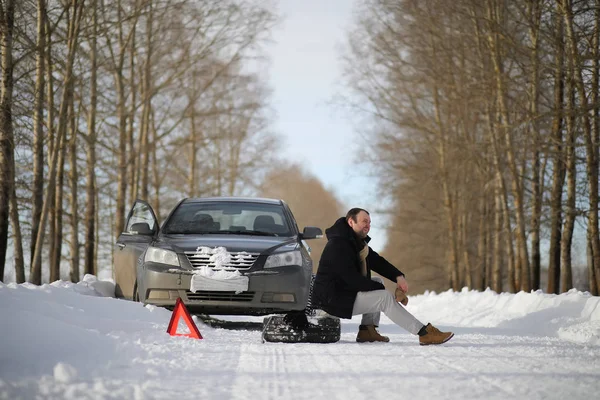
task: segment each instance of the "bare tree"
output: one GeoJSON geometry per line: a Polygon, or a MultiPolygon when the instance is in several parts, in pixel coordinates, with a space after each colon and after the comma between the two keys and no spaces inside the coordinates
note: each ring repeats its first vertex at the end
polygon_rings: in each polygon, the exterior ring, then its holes
{"type": "Polygon", "coordinates": [[[550,139],[553,152],[553,163],[552,183],[550,203],[550,233],[548,279],[547,292],[559,294],[560,290],[561,262],[562,220],[562,197],[566,171],[564,159],[563,140],[563,111],[565,78],[564,65],[564,41],[562,16],[557,13],[555,17],[554,48],[554,90],[553,119],[550,139]]]}
{"type": "Polygon", "coordinates": [[[84,264],[84,274],[96,274],[95,266],[96,228],[96,199],[97,195],[95,174],[96,162],[96,145],[97,137],[96,126],[97,104],[97,75],[98,71],[97,56],[98,24],[98,0],[92,0],[92,33],[90,39],[90,100],[87,123],[88,127],[86,139],[87,150],[86,181],[86,200],[85,223],[84,264]]]}
{"type": "Polygon", "coordinates": [[[0,280],[4,280],[4,273],[7,249],[9,222],[10,201],[14,188],[14,140],[12,114],[13,86],[13,70],[14,66],[13,55],[13,42],[15,7],[15,0],[2,0],[0,4],[0,28],[2,79],[0,90],[0,280]]]}
{"type": "MultiPolygon", "coordinates": [[[[119,136],[117,151],[118,162],[117,175],[117,191],[115,231],[114,234],[119,235],[123,229],[127,188],[128,145],[127,134],[127,122],[128,114],[126,101],[125,60],[127,52],[129,48],[129,43],[132,39],[141,12],[141,8],[136,1],[129,15],[123,15],[124,9],[122,5],[122,0],[117,0],[116,8],[117,10],[117,34],[118,54],[113,49],[112,40],[110,34],[110,30],[104,29],[110,55],[111,67],[114,78],[117,93],[116,106],[118,125],[118,138],[119,136]],[[127,31],[128,26],[126,21],[130,21],[129,30],[127,31]]],[[[109,9],[102,0],[101,8],[105,14],[109,9]]],[[[104,15],[104,21],[108,21],[111,17],[104,15]]],[[[130,118],[134,117],[129,115],[130,118]]]]}
{"type": "MultiPolygon", "coordinates": [[[[592,77],[590,103],[594,105],[592,122],[592,132],[596,162],[600,163],[600,107],[598,107],[600,84],[600,0],[596,0],[595,13],[591,55],[593,55],[592,70],[592,77]]],[[[598,266],[593,256],[593,246],[592,242],[594,233],[593,234],[592,224],[588,224],[588,250],[591,254],[588,263],[588,268],[590,287],[590,291],[594,296],[599,294],[599,288],[597,274],[598,266]]],[[[596,166],[600,169],[600,164],[596,166]]]]}
{"type": "Polygon", "coordinates": [[[598,177],[599,179],[597,150],[598,142],[594,143],[594,137],[589,111],[589,95],[585,88],[583,74],[584,67],[578,49],[578,44],[576,38],[574,29],[573,12],[571,1],[567,0],[561,0],[560,5],[560,10],[564,18],[565,22],[566,37],[569,44],[568,48],[573,65],[573,80],[577,91],[580,109],[582,110],[581,115],[581,121],[583,128],[583,134],[586,151],[586,171],[588,186],[589,205],[588,222],[590,229],[591,244],[593,255],[593,262],[596,279],[596,285],[600,287],[600,239],[598,215],[598,206],[599,196],[598,192],[599,186],[598,177]]]}
{"type": "Polygon", "coordinates": [[[32,263],[35,250],[37,234],[43,205],[43,191],[44,155],[44,133],[43,129],[44,107],[45,74],[46,54],[46,0],[37,0],[37,33],[36,66],[35,101],[34,110],[34,142],[33,146],[34,162],[34,178],[32,190],[32,225],[30,255],[30,264],[32,263]]]}
{"type": "MultiPolygon", "coordinates": [[[[13,247],[14,257],[15,275],[17,283],[25,283],[25,276],[24,257],[21,231],[19,217],[16,189],[16,184],[12,189],[10,209],[10,217],[13,230],[13,234],[14,242],[13,247]]],[[[14,181],[14,175],[13,177],[13,183],[14,181]]]]}
{"type": "MultiPolygon", "coordinates": [[[[59,119],[56,141],[51,158],[47,193],[52,192],[56,179],[59,160],[59,154],[63,145],[67,127],[67,114],[68,106],[72,97],[73,66],[78,39],[81,19],[83,14],[83,1],[72,0],[70,7],[72,7],[72,16],[69,22],[68,37],[68,54],[66,62],[66,68],[63,83],[64,88],[60,104],[59,119]]],[[[36,284],[40,284],[42,256],[42,246],[36,246],[30,277],[30,282],[36,284]]],[[[43,239],[45,234],[45,224],[47,220],[50,206],[50,200],[46,195],[42,212],[36,243],[43,243],[43,239]]]]}
{"type": "Polygon", "coordinates": [[[77,160],[78,128],[76,113],[74,109],[74,105],[71,106],[70,127],[70,134],[68,152],[69,150],[69,175],[70,197],[70,224],[71,228],[70,249],[71,256],[70,279],[73,282],[79,282],[80,278],[79,263],[80,259],[79,240],[79,213],[78,206],[79,176],[77,160]]]}
{"type": "MultiPolygon", "coordinates": [[[[542,145],[542,139],[540,133],[540,126],[538,122],[539,109],[540,83],[539,48],[540,50],[540,27],[542,8],[542,0],[534,0],[527,3],[527,18],[530,22],[529,29],[529,37],[531,44],[531,76],[529,84],[530,97],[530,118],[533,120],[530,127],[532,139],[532,159],[531,163],[532,175],[532,183],[531,240],[531,286],[522,288],[526,290],[529,289],[537,290],[540,286],[541,257],[540,248],[540,239],[542,203],[542,184],[540,158],[540,149],[542,145]]],[[[522,282],[524,279],[523,273],[530,273],[524,270],[522,273],[522,282]]]]}
{"type": "Polygon", "coordinates": [[[187,165],[181,162],[181,152],[188,150],[189,124],[192,114],[199,133],[193,140],[196,151],[194,184],[199,195],[214,193],[218,185],[222,193],[255,194],[269,165],[276,157],[277,140],[270,128],[268,92],[264,84],[260,44],[267,40],[276,16],[263,4],[238,0],[210,0],[199,2],[184,0],[112,0],[96,1],[70,0],[66,2],[27,0],[24,5],[30,15],[15,22],[24,36],[17,49],[19,60],[24,61],[18,90],[26,95],[18,105],[17,154],[32,154],[31,160],[17,163],[15,173],[19,188],[12,183],[12,237],[8,240],[18,260],[18,224],[24,227],[23,245],[31,245],[32,259],[28,280],[38,284],[44,279],[60,279],[61,260],[70,259],[72,280],[79,280],[80,212],[85,207],[84,273],[97,273],[98,259],[110,260],[115,232],[121,233],[127,199],[142,193],[142,180],[159,216],[164,215],[163,209],[188,188],[177,181],[188,176],[187,165]],[[196,75],[197,87],[187,102],[180,95],[196,75]],[[68,218],[70,229],[62,230],[63,216],[68,218]],[[35,8],[37,12],[37,31],[35,25],[35,8]]]}
{"type": "MultiPolygon", "coordinates": [[[[577,177],[575,148],[576,144],[575,105],[574,70],[574,61],[569,58],[567,62],[566,75],[567,79],[566,90],[566,102],[565,107],[566,115],[566,134],[565,145],[567,190],[566,207],[561,242],[561,287],[562,291],[569,291],[572,287],[572,270],[571,260],[572,256],[571,249],[576,216],[576,183],[577,177]]],[[[567,49],[572,45],[569,42],[567,49]]]]}
{"type": "MultiPolygon", "coordinates": [[[[435,0],[371,0],[359,8],[356,30],[350,32],[345,61],[347,67],[346,82],[353,94],[345,104],[367,116],[376,128],[362,129],[363,137],[374,144],[370,164],[379,169],[381,186],[392,188],[394,179],[402,185],[420,175],[418,162],[400,162],[398,158],[434,150],[432,164],[437,167],[439,196],[428,196],[439,199],[438,207],[446,211],[443,221],[437,220],[430,228],[430,237],[443,233],[442,248],[452,257],[435,261],[450,266],[449,286],[455,289],[463,284],[480,288],[483,280],[499,292],[505,286],[511,291],[536,289],[540,283],[542,237],[548,228],[550,239],[549,291],[557,291],[561,265],[570,262],[572,241],[565,236],[580,215],[587,215],[591,241],[598,237],[590,232],[597,225],[598,181],[597,143],[593,119],[596,114],[597,90],[593,72],[598,64],[594,63],[596,10],[580,3],[540,1],[517,3],[500,0],[444,2],[435,0]],[[577,181],[591,194],[588,209],[577,209],[577,181]],[[577,146],[585,143],[585,177],[574,176],[583,166],[577,146]],[[573,62],[572,74],[564,75],[564,58],[573,62]],[[573,83],[570,96],[565,101],[564,86],[573,83]],[[565,134],[569,136],[569,146],[563,143],[565,134]],[[550,219],[544,220],[546,206],[550,219]],[[567,108],[564,102],[577,101],[567,108]],[[569,42],[565,54],[564,39],[569,42]]],[[[387,191],[394,208],[407,207],[408,196],[395,188],[387,191]]],[[[390,230],[391,238],[404,237],[395,230],[390,230]]],[[[412,217],[421,221],[427,217],[423,212],[412,217]]],[[[428,236],[423,233],[421,246],[426,246],[428,236]]],[[[426,202],[423,197],[413,196],[415,201],[426,202]]],[[[592,260],[596,253],[592,245],[592,260]]]]}
{"type": "Polygon", "coordinates": [[[511,123],[507,98],[508,94],[505,79],[505,69],[500,40],[502,33],[499,28],[503,26],[504,20],[505,5],[503,0],[498,1],[488,0],[487,5],[487,16],[489,20],[489,34],[487,38],[489,43],[491,58],[495,73],[496,83],[496,91],[500,121],[500,130],[505,142],[506,163],[510,172],[512,193],[515,207],[516,226],[517,261],[515,271],[515,286],[526,291],[530,291],[530,267],[526,242],[524,208],[524,198],[521,177],[518,171],[518,162],[516,158],[513,134],[509,128],[511,123]]]}

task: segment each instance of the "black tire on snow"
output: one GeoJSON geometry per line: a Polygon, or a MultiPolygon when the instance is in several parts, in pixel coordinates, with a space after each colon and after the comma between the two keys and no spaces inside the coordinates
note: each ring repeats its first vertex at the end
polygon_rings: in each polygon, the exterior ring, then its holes
{"type": "Polygon", "coordinates": [[[298,343],[302,342],[309,343],[333,343],[339,341],[341,333],[341,328],[339,319],[330,317],[319,318],[316,324],[309,322],[308,328],[300,329],[296,329],[288,323],[286,321],[284,316],[276,315],[276,316],[265,317],[262,335],[262,341],[272,342],[293,343],[298,343]]]}

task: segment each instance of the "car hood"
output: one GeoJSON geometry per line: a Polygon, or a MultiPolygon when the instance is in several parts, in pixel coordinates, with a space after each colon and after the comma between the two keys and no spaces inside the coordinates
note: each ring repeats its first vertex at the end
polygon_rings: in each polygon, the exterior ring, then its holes
{"type": "Polygon", "coordinates": [[[296,244],[296,238],[284,237],[270,237],[239,235],[189,235],[191,234],[181,235],[172,234],[170,235],[161,235],[154,244],[158,247],[170,248],[177,252],[181,252],[196,251],[198,247],[208,247],[212,248],[219,247],[224,247],[230,252],[239,252],[244,251],[254,253],[270,253],[282,246],[296,244]]]}

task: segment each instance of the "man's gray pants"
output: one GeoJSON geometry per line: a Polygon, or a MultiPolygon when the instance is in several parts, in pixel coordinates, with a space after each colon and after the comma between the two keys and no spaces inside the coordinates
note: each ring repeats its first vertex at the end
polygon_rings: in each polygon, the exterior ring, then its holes
{"type": "MultiPolygon", "coordinates": [[[[362,292],[358,292],[353,308],[352,314],[357,315],[362,314],[361,325],[379,325],[380,313],[382,312],[397,325],[416,335],[424,325],[395,300],[394,296],[387,289],[362,292]]],[[[383,283],[382,279],[378,277],[372,277],[373,280],[383,283]]]]}

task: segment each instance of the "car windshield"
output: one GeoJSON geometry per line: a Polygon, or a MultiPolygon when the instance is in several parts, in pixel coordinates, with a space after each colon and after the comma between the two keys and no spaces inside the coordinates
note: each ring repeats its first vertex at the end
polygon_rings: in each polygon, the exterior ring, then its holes
{"type": "Polygon", "coordinates": [[[192,202],[190,203],[182,203],[173,213],[165,224],[162,233],[169,234],[229,234],[275,236],[289,236],[293,235],[281,205],[260,203],[228,202],[192,202]]]}

